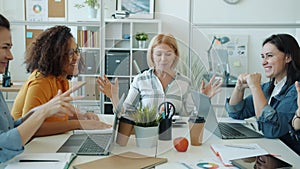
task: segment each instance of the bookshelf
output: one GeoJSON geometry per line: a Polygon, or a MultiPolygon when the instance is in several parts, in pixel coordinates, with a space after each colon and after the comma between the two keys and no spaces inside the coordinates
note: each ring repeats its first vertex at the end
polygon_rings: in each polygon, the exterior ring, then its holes
{"type": "MultiPolygon", "coordinates": [[[[97,76],[107,74],[110,79],[118,77],[120,85],[120,93],[127,93],[133,77],[141,71],[147,69],[146,56],[147,48],[140,49],[134,36],[137,32],[145,32],[149,34],[148,44],[151,38],[161,31],[161,20],[123,19],[104,19],[103,11],[105,0],[100,1],[101,8],[98,13],[96,18],[89,18],[85,8],[77,9],[73,8],[75,3],[79,3],[83,0],[62,0],[64,7],[58,9],[64,9],[64,15],[60,13],[59,18],[51,15],[45,20],[38,21],[26,19],[26,1],[22,2],[23,9],[13,16],[9,17],[12,27],[13,39],[19,39],[14,45],[19,47],[12,50],[15,57],[13,66],[17,64],[19,70],[21,64],[24,72],[18,73],[12,78],[25,81],[28,75],[25,71],[24,60],[23,56],[27,46],[34,38],[39,33],[48,28],[57,25],[65,25],[71,28],[71,31],[82,51],[81,56],[85,63],[85,68],[77,77],[72,79],[72,81],[85,81],[88,83],[77,93],[86,97],[82,100],[74,102],[83,111],[91,111],[112,114],[112,106],[110,101],[102,94],[98,92],[96,81],[97,76]],[[28,32],[31,36],[27,36],[28,32]]],[[[8,8],[9,10],[12,6],[9,0],[2,1],[3,9],[8,8]]],[[[3,14],[7,16],[6,14],[4,10],[3,14]]]]}
{"type": "MultiPolygon", "coordinates": [[[[117,77],[119,78],[120,98],[123,93],[127,94],[130,84],[133,79],[135,75],[148,68],[146,56],[147,52],[147,48],[150,41],[154,36],[161,32],[161,20],[148,20],[126,19],[106,19],[104,22],[104,29],[105,35],[104,44],[105,60],[103,64],[104,72],[110,80],[112,80],[117,77]],[[139,48],[138,43],[134,37],[138,32],[144,32],[148,34],[149,38],[146,42],[146,48],[139,48]]],[[[104,96],[104,112],[108,114],[112,114],[112,106],[110,100],[104,96]]]]}

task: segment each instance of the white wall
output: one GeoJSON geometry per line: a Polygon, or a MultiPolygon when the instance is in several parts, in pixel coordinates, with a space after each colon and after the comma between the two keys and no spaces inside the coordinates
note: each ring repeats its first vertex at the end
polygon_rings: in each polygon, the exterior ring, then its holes
{"type": "MultiPolygon", "coordinates": [[[[300,13],[298,9],[300,5],[300,0],[241,0],[240,4],[232,5],[228,5],[222,0],[194,0],[194,13],[193,21],[196,23],[255,23],[259,22],[284,23],[300,22],[300,13]]],[[[156,18],[162,20],[162,31],[164,32],[173,34],[180,42],[183,47],[181,50],[182,53],[187,54],[188,50],[183,46],[187,46],[189,41],[189,10],[190,0],[155,0],[155,6],[156,18]]],[[[204,29],[200,31],[202,35],[195,35],[194,39],[199,37],[199,41],[195,42],[199,48],[195,49],[200,55],[204,55],[209,46],[210,41],[206,36],[213,33],[218,34],[228,33],[245,34],[249,34],[249,47],[248,54],[249,58],[248,62],[249,68],[248,72],[261,71],[260,58],[261,43],[265,38],[274,33],[279,33],[283,32],[290,33],[299,37],[300,31],[295,29],[212,29],[204,29]]],[[[23,61],[25,46],[24,42],[20,39],[24,34],[24,30],[18,28],[17,30],[12,30],[14,47],[13,48],[14,59],[11,65],[11,70],[19,70],[17,71],[11,71],[13,78],[20,80],[26,79],[27,74],[25,72],[23,61]]],[[[10,20],[17,19],[24,19],[24,12],[23,5],[24,1],[16,0],[0,0],[0,12],[5,14],[10,20]]],[[[108,14],[108,16],[115,11],[115,1],[109,0],[105,0],[104,4],[108,14]]]]}
{"type": "MultiPolygon", "coordinates": [[[[299,6],[300,4],[299,0],[288,0],[284,1],[280,0],[241,0],[241,2],[235,5],[226,4],[223,0],[212,0],[208,1],[198,0],[194,0],[193,16],[192,18],[193,22],[197,24],[220,23],[228,24],[233,23],[251,24],[252,23],[274,23],[278,24],[283,23],[295,23],[300,20],[299,6]]],[[[200,28],[194,30],[192,49],[196,51],[204,61],[204,63],[207,63],[206,56],[206,51],[211,43],[211,39],[208,39],[208,35],[217,34],[221,34],[248,35],[248,72],[264,72],[262,68],[260,55],[261,51],[261,45],[264,40],[272,34],[281,33],[288,33],[294,35],[299,43],[299,31],[294,28],[282,28],[271,27],[267,28],[233,28],[200,28]]],[[[269,80],[264,77],[263,81],[269,80]]]]}
{"type": "Polygon", "coordinates": [[[241,0],[241,2],[235,5],[231,5],[227,4],[222,0],[211,0],[207,1],[201,0],[194,0],[195,4],[194,12],[195,14],[193,18],[195,23],[220,23],[235,22],[240,23],[247,22],[245,23],[253,22],[251,23],[264,22],[294,22],[300,18],[299,7],[299,0],[241,0]]]}

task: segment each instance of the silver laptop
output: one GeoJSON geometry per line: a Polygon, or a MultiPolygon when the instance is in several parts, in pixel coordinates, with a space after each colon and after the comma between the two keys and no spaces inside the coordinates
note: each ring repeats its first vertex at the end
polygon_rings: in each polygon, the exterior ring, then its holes
{"type": "Polygon", "coordinates": [[[236,139],[255,138],[261,138],[264,136],[255,131],[239,123],[229,123],[219,122],[218,123],[217,118],[210,100],[207,96],[197,91],[193,90],[192,91],[192,97],[198,112],[198,115],[205,117],[206,121],[205,126],[205,128],[213,133],[219,137],[223,139],[236,139]]]}
{"type": "Polygon", "coordinates": [[[115,134],[117,123],[117,117],[118,116],[114,115],[114,119],[113,126],[112,130],[107,131],[107,130],[103,133],[85,133],[83,132],[79,134],[74,134],[69,137],[65,143],[61,146],[57,152],[72,152],[77,154],[78,155],[108,155],[111,151],[115,136],[115,134]]]}

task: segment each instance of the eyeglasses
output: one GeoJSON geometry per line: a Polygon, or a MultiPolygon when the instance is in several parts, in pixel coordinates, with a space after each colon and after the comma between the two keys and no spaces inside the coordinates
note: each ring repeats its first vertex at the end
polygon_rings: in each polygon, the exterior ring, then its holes
{"type": "Polygon", "coordinates": [[[68,55],[71,59],[74,55],[74,54],[79,55],[81,53],[81,49],[78,47],[75,49],[70,49],[68,53],[68,55]]]}

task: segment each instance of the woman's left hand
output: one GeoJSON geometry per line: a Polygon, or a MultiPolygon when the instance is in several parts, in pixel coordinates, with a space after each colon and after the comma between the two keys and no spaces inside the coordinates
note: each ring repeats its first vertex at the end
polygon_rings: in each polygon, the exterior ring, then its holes
{"type": "Polygon", "coordinates": [[[87,112],[84,114],[82,115],[84,116],[86,120],[93,120],[100,121],[100,120],[97,114],[96,114],[92,112],[87,112]]]}
{"type": "Polygon", "coordinates": [[[261,81],[261,74],[259,73],[251,73],[244,77],[247,82],[249,88],[252,89],[250,88],[260,87],[261,81]]]}
{"type": "Polygon", "coordinates": [[[205,87],[205,83],[203,79],[202,82],[200,90],[202,93],[206,95],[210,98],[211,98],[221,91],[222,80],[221,78],[216,80],[214,79],[216,79],[216,75],[214,75],[210,80],[208,84],[205,87]]]}

